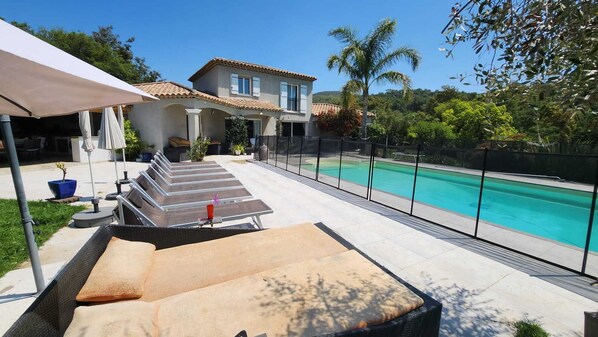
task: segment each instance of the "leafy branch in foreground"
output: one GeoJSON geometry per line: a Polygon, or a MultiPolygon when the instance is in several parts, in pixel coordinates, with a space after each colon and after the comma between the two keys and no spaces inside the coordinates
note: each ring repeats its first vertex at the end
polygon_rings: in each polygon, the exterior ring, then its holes
{"type": "Polygon", "coordinates": [[[598,77],[598,2],[591,0],[471,0],[463,4],[458,3],[452,8],[451,19],[443,31],[449,48],[446,49],[447,57],[453,56],[455,47],[466,42],[473,43],[472,47],[477,54],[485,55],[487,63],[479,63],[474,68],[478,82],[484,85],[492,92],[499,92],[508,88],[515,83],[526,85],[549,83],[558,88],[553,99],[560,101],[564,109],[572,109],[576,111],[597,111],[598,77]]]}

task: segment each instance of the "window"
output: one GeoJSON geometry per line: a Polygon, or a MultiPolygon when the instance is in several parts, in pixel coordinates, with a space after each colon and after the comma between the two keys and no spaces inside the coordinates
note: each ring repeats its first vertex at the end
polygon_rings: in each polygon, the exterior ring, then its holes
{"type": "Polygon", "coordinates": [[[287,110],[292,111],[298,111],[298,86],[294,85],[287,85],[287,110]]]}
{"type": "Polygon", "coordinates": [[[250,88],[251,79],[249,78],[242,77],[238,77],[238,94],[243,95],[250,95],[251,93],[251,86],[250,88]]]}
{"type": "Polygon", "coordinates": [[[283,122],[282,125],[282,136],[285,137],[300,137],[305,136],[305,123],[293,122],[283,122]]]}

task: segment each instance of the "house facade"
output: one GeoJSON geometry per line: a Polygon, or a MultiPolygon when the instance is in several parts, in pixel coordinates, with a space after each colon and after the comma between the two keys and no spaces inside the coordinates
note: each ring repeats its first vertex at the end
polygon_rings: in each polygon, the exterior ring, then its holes
{"type": "Polygon", "coordinates": [[[243,116],[248,126],[248,143],[260,135],[276,135],[278,123],[282,135],[292,135],[296,136],[309,135],[309,123],[312,111],[312,94],[315,77],[303,74],[245,62],[218,58],[209,61],[189,78],[192,86],[186,86],[173,82],[158,82],[138,84],[137,87],[161,99],[156,102],[134,105],[128,115],[134,127],[140,131],[141,138],[149,144],[155,145],[157,149],[168,147],[168,138],[177,137],[193,140],[202,135],[209,137],[214,141],[226,142],[225,132],[231,116],[243,116]]]}

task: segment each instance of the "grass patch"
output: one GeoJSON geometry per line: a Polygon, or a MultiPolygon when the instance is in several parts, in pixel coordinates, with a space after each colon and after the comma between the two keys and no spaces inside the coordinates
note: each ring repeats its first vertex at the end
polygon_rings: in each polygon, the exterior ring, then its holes
{"type": "MultiPolygon", "coordinates": [[[[8,272],[24,261],[28,259],[28,253],[18,205],[16,200],[10,199],[0,199],[0,278],[8,272]]],[[[39,247],[61,228],[67,225],[73,215],[85,209],[85,206],[73,206],[66,204],[58,204],[42,201],[32,201],[28,203],[31,216],[38,225],[33,228],[35,235],[36,241],[39,247]]]]}
{"type": "Polygon", "coordinates": [[[513,323],[513,327],[515,331],[514,337],[549,337],[550,335],[543,329],[539,323],[527,319],[525,320],[521,320],[513,323]]]}

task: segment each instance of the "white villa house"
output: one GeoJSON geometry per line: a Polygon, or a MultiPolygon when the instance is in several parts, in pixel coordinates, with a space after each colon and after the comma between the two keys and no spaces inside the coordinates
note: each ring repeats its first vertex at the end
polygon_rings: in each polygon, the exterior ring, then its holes
{"type": "Polygon", "coordinates": [[[134,128],[139,129],[142,140],[153,145],[159,150],[169,148],[169,137],[178,137],[193,141],[200,135],[210,137],[212,141],[219,141],[224,143],[227,120],[232,116],[244,116],[248,125],[248,142],[260,135],[275,135],[277,120],[281,123],[281,135],[286,136],[302,136],[310,134],[309,123],[312,110],[312,93],[315,77],[303,74],[245,62],[214,57],[190,77],[191,87],[168,81],[139,84],[135,85],[142,90],[159,98],[161,101],[134,105],[128,115],[134,128]]]}

